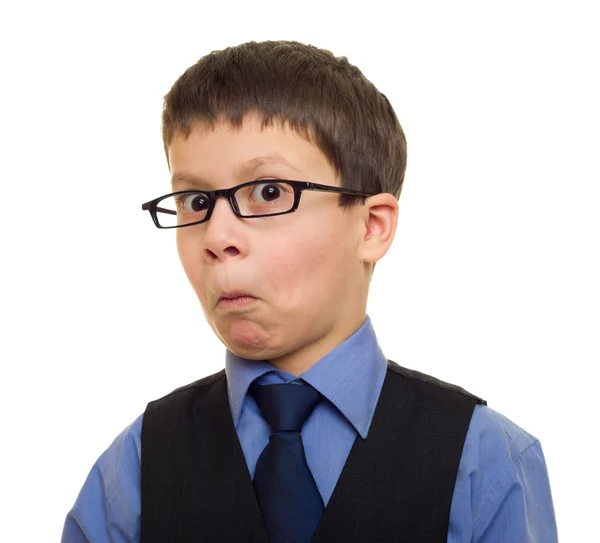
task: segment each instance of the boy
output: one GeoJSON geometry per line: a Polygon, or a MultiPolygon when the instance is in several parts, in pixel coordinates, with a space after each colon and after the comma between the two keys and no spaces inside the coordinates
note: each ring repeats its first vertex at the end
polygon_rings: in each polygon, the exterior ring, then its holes
{"type": "Polygon", "coordinates": [[[143,205],[159,228],[176,228],[178,255],[212,329],[227,348],[224,370],[181,388],[155,402],[113,442],[95,464],[64,524],[63,542],[320,541],[555,542],[557,535],[548,477],[540,442],[467,391],[386,360],[365,309],[374,264],[386,254],[394,238],[406,161],[406,141],[390,102],[345,58],[298,42],[252,42],[209,54],[182,75],[164,99],[163,139],[172,179],[172,192],[143,205]]]}

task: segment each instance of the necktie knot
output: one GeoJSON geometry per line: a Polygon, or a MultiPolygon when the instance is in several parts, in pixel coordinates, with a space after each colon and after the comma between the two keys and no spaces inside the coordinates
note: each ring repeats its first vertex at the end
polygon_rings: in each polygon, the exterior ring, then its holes
{"type": "Polygon", "coordinates": [[[304,424],[322,398],[321,394],[306,382],[295,383],[275,384],[251,387],[248,393],[255,398],[263,417],[271,427],[273,432],[290,431],[300,432],[304,424]]]}

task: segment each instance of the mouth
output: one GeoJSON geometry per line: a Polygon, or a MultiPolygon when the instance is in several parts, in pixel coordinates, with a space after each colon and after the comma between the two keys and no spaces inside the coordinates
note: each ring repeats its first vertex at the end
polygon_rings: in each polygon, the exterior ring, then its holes
{"type": "Polygon", "coordinates": [[[219,308],[226,309],[230,309],[244,306],[256,301],[255,297],[248,293],[243,291],[232,291],[230,292],[225,292],[221,293],[218,299],[217,306],[219,308]]]}
{"type": "Polygon", "coordinates": [[[242,297],[249,297],[253,298],[254,297],[250,294],[244,291],[233,291],[229,292],[225,292],[221,293],[218,299],[219,303],[222,300],[231,300],[236,299],[242,297]]]}
{"type": "Polygon", "coordinates": [[[257,301],[257,299],[249,295],[243,294],[238,295],[232,295],[222,296],[219,300],[217,304],[217,308],[223,310],[233,310],[243,308],[257,301]]]}

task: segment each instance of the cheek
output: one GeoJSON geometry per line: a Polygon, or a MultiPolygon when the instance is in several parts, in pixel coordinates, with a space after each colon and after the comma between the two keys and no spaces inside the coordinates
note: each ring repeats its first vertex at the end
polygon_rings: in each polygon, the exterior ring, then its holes
{"type": "Polygon", "coordinates": [[[179,258],[183,268],[186,274],[189,277],[193,260],[191,259],[190,252],[191,254],[190,248],[191,250],[190,244],[186,237],[181,235],[179,231],[177,231],[176,236],[176,245],[179,258]]]}
{"type": "Polygon", "coordinates": [[[199,257],[201,249],[198,245],[197,240],[178,231],[177,234],[177,250],[181,264],[189,281],[201,302],[204,303],[206,296],[200,287],[203,283],[202,270],[199,257]]]}
{"type": "Polygon", "coordinates": [[[332,285],[339,281],[343,267],[343,253],[340,249],[340,245],[317,233],[308,232],[299,239],[296,235],[295,243],[289,243],[289,238],[278,246],[278,250],[271,253],[265,262],[269,265],[264,271],[264,275],[267,279],[266,285],[272,288],[280,303],[285,307],[297,307],[301,305],[312,305],[320,303],[331,293],[332,285]]]}

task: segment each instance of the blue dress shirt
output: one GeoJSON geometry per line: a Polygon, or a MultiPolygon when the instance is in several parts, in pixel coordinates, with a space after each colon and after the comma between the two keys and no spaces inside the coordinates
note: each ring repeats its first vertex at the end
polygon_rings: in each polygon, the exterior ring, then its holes
{"type": "MultiPolygon", "coordinates": [[[[227,350],[225,368],[228,386],[228,397],[233,419],[250,474],[253,479],[258,457],[269,441],[270,429],[262,417],[254,399],[245,393],[254,379],[259,385],[281,383],[302,379],[314,387],[330,401],[318,404],[301,431],[307,460],[326,507],[357,435],[367,437],[387,369],[387,361],[378,344],[371,321],[368,315],[363,325],[354,334],[298,377],[275,368],[267,361],[245,360],[227,350]]],[[[449,520],[448,543],[557,542],[556,524],[547,470],[540,441],[488,406],[476,405],[471,421],[458,470],[449,520]]],[[[61,543],[139,542],[141,506],[141,432],[142,414],[114,440],[93,466],[65,522],[61,543]]]]}

